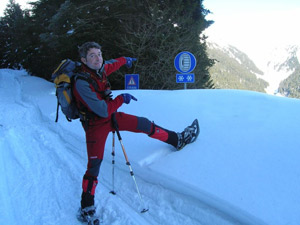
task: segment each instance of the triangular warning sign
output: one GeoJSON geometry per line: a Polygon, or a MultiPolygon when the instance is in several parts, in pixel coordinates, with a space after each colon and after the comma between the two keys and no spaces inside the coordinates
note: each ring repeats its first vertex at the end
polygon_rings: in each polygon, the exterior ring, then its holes
{"type": "Polygon", "coordinates": [[[129,81],[128,84],[129,85],[131,85],[135,86],[136,84],[135,80],[134,80],[133,76],[132,76],[129,81]]]}

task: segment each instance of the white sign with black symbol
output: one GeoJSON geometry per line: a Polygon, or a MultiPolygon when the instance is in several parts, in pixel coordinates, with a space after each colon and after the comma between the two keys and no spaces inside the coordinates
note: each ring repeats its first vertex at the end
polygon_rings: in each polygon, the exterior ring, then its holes
{"type": "Polygon", "coordinates": [[[182,74],[176,74],[176,82],[179,83],[194,83],[195,81],[194,74],[190,73],[191,72],[195,69],[196,65],[196,59],[195,57],[192,53],[184,51],[184,52],[179,53],[175,58],[174,63],[174,65],[177,71],[181,73],[182,74]]]}

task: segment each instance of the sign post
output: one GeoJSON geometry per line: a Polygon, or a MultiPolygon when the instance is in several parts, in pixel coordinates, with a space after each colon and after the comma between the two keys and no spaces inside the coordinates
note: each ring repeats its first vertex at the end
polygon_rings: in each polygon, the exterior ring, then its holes
{"type": "Polygon", "coordinates": [[[176,69],[180,74],[176,74],[176,82],[179,83],[184,83],[184,89],[187,89],[187,83],[194,83],[195,81],[195,76],[193,73],[189,73],[191,72],[195,69],[196,65],[196,60],[195,56],[191,53],[186,51],[178,53],[174,60],[174,65],[176,69]]]}

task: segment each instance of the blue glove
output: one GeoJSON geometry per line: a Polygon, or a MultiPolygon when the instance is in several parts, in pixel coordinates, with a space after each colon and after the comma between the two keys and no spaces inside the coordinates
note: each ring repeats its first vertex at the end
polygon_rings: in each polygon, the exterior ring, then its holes
{"type": "Polygon", "coordinates": [[[132,66],[133,61],[134,61],[138,60],[136,58],[126,57],[125,56],[126,62],[126,64],[125,64],[127,68],[131,68],[132,66]]]}
{"type": "Polygon", "coordinates": [[[133,96],[127,93],[123,94],[121,94],[123,98],[123,100],[125,104],[129,104],[131,100],[131,99],[137,101],[137,99],[133,96]]]}

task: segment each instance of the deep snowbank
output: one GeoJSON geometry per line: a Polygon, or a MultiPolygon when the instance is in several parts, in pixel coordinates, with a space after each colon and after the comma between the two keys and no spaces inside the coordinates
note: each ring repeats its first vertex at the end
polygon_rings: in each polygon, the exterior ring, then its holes
{"type": "MultiPolygon", "coordinates": [[[[159,125],[175,131],[180,131],[190,124],[194,118],[198,118],[201,128],[201,133],[196,143],[188,146],[182,151],[176,152],[169,146],[141,134],[122,132],[123,142],[134,170],[144,200],[150,211],[141,215],[137,209],[141,207],[120,148],[117,142],[116,196],[110,195],[111,185],[111,136],[108,137],[105,158],[101,171],[96,199],[99,213],[103,218],[103,224],[279,224],[297,225],[300,220],[299,208],[300,188],[299,148],[300,124],[299,118],[300,100],[276,97],[249,91],[225,90],[203,90],[161,91],[139,90],[131,92],[139,101],[120,107],[120,111],[147,117],[159,125]]],[[[81,179],[85,170],[86,158],[84,133],[78,121],[67,122],[60,112],[59,123],[55,123],[56,103],[54,85],[39,78],[29,76],[23,71],[0,70],[0,161],[0,224],[79,224],[74,216],[79,205],[81,179]]],[[[114,91],[115,96],[125,91],[114,91]]]]}

